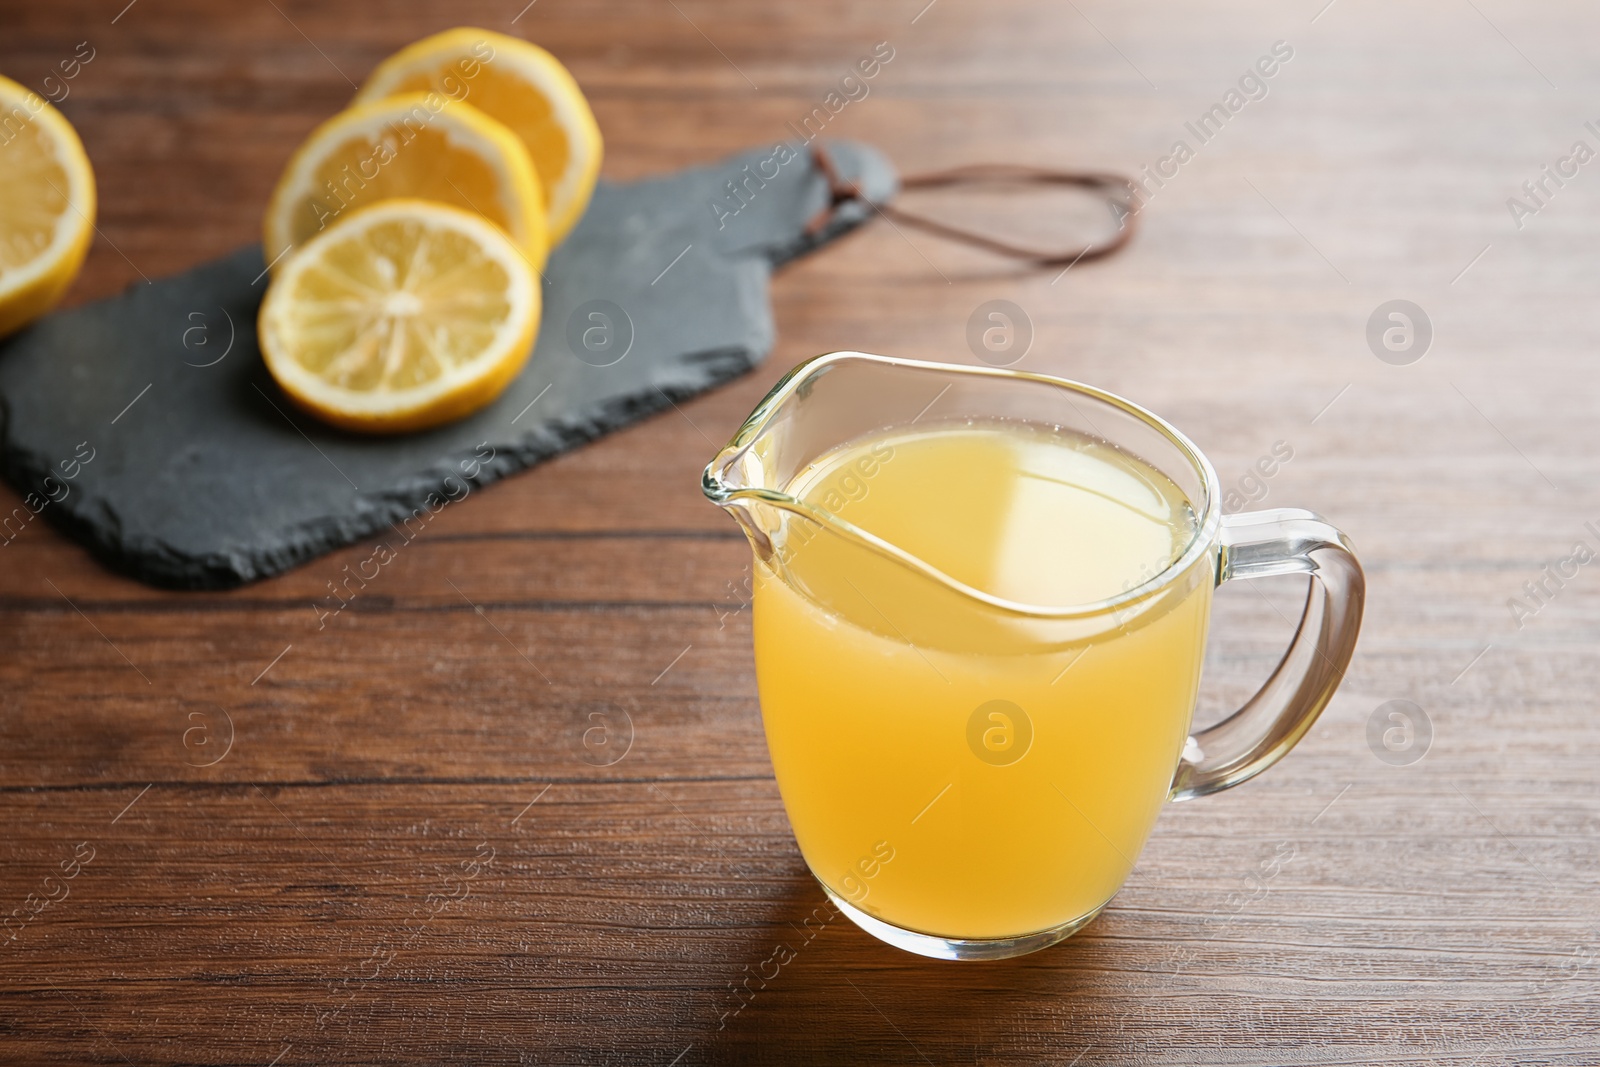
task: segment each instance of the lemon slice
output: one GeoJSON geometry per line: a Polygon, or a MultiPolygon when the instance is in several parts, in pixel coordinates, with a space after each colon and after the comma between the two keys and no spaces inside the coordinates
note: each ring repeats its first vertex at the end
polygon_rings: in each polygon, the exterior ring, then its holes
{"type": "Polygon", "coordinates": [[[599,127],[580,88],[566,68],[547,51],[520,38],[465,26],[424,38],[388,58],[372,72],[354,99],[358,105],[406,91],[430,90],[470,104],[508,127],[526,145],[543,185],[552,246],[560,242],[576,224],[589,203],[601,164],[602,144],[599,127]]]}
{"type": "Polygon", "coordinates": [[[292,158],[274,191],[265,219],[265,251],[268,262],[280,269],[287,250],[298,247],[359,207],[393,198],[417,198],[451,204],[476,212],[505,230],[522,248],[535,270],[542,269],[549,250],[539,181],[525,148],[504,126],[466,104],[432,93],[415,92],[348,109],[317,127],[292,158]]]}
{"type": "Polygon", "coordinates": [[[51,308],[78,273],[92,239],[96,197],[93,173],[79,138],[67,120],[38,94],[0,76],[0,337],[8,334],[51,308]]]}
{"type": "Polygon", "coordinates": [[[462,417],[494,401],[528,359],[541,314],[537,277],[522,253],[503,232],[475,213],[431,201],[398,198],[350,212],[290,256],[270,284],[257,321],[261,348],[271,374],[296,404],[328,422],[354,431],[380,433],[422,429],[462,417]]]}

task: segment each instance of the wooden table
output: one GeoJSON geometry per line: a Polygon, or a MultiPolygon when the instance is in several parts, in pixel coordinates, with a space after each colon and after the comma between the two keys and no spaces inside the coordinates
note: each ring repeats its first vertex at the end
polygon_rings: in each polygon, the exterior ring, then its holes
{"type": "MultiPolygon", "coordinates": [[[[0,552],[0,915],[68,891],[0,942],[0,1060],[10,1063],[1071,1064],[1592,1064],[1600,1061],[1597,726],[1600,563],[1577,567],[1519,627],[1508,602],[1583,543],[1600,551],[1596,284],[1600,162],[1582,167],[1518,225],[1506,200],[1594,133],[1593,7],[1475,0],[1114,5],[1104,0],[715,4],[702,0],[391,3],[7,0],[0,14],[0,71],[33,85],[86,39],[94,51],[64,101],[100,177],[100,235],[70,300],[81,303],[212,258],[254,238],[273,179],[293,147],[385,53],[457,21],[528,35],[566,60],[590,96],[607,138],[607,176],[642,176],[780,138],[882,40],[895,57],[827,132],[878,143],[907,170],[986,160],[1155,169],[1180,137],[1194,152],[1148,200],[1142,234],[1124,255],[1066,272],[1029,272],[879,222],[777,277],[778,348],[758,374],[451,507],[340,617],[320,628],[312,604],[365,544],[232,594],[160,593],[112,575],[41,522],[0,552]],[[1371,597],[1361,646],[1340,695],[1296,753],[1256,783],[1166,812],[1126,888],[1094,926],[1064,946],[1002,964],[941,964],[884,947],[842,919],[806,926],[823,899],[792,842],[764,747],[752,670],[745,545],[698,491],[698,470],[781,372],[808,354],[844,347],[968,362],[967,318],[991,298],[1017,302],[1035,330],[1024,368],[1065,373],[1135,398],[1187,429],[1233,489],[1281,441],[1294,455],[1250,495],[1321,511],[1349,531],[1366,561],[1371,597]],[[1374,309],[1395,298],[1420,304],[1434,329],[1426,357],[1403,366],[1377,359],[1365,336],[1374,309]],[[1280,40],[1294,53],[1206,143],[1187,130],[1280,40]],[[1378,757],[1390,700],[1414,701],[1432,734],[1424,759],[1378,757]],[[781,945],[794,954],[774,978],[749,982],[781,945]]],[[[1213,719],[1260,683],[1283,645],[1302,590],[1289,580],[1221,591],[1201,714],[1213,719]]],[[[1106,224],[1099,207],[1046,197],[923,200],[1039,242],[1106,224]]]]}

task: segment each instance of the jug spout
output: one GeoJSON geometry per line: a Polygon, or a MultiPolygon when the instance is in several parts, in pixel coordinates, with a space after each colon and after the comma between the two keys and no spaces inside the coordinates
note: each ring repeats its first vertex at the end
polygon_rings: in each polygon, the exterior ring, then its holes
{"type": "Polygon", "coordinates": [[[769,560],[773,552],[772,540],[756,513],[761,506],[760,494],[771,490],[756,447],[762,431],[762,425],[753,425],[753,419],[740,432],[704,469],[702,489],[708,499],[722,508],[740,525],[759,560],[769,560]]]}

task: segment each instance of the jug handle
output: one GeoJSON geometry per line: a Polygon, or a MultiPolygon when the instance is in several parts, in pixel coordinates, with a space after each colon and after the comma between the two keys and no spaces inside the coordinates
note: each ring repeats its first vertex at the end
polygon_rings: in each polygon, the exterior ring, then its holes
{"type": "Polygon", "coordinates": [[[1221,532],[1217,582],[1305,572],[1311,578],[1302,617],[1290,646],[1268,680],[1253,697],[1229,717],[1188,739],[1172,785],[1171,799],[1179,802],[1220,791],[1247,781],[1279,760],[1302,738],[1331,699],[1353,654],[1361,622],[1365,591],[1364,574],[1345,534],[1314,513],[1297,509],[1275,509],[1225,516],[1221,532]]]}

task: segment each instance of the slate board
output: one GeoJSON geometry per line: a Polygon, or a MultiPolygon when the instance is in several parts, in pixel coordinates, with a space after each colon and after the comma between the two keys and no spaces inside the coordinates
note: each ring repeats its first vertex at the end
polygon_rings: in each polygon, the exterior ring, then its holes
{"type": "MultiPolygon", "coordinates": [[[[0,345],[0,473],[27,497],[26,510],[47,517],[111,567],[155,585],[195,589],[227,588],[273,574],[384,529],[426,507],[513,473],[745,373],[766,357],[776,337],[767,288],[772,269],[862,223],[873,209],[857,202],[841,204],[821,234],[805,236],[804,225],[828,200],[825,182],[802,147],[786,162],[775,146],[681,173],[629,183],[601,183],[584,218],[547,264],[542,325],[527,368],[494,405],[456,424],[405,437],[365,438],[330,428],[295,410],[266,372],[255,340],[256,311],[267,283],[258,246],[85,307],[47,317],[0,345]]],[[[894,194],[898,182],[890,163],[867,145],[830,143],[837,167],[879,203],[894,194]]],[[[17,515],[0,540],[15,536],[24,516],[17,515]]]]}

